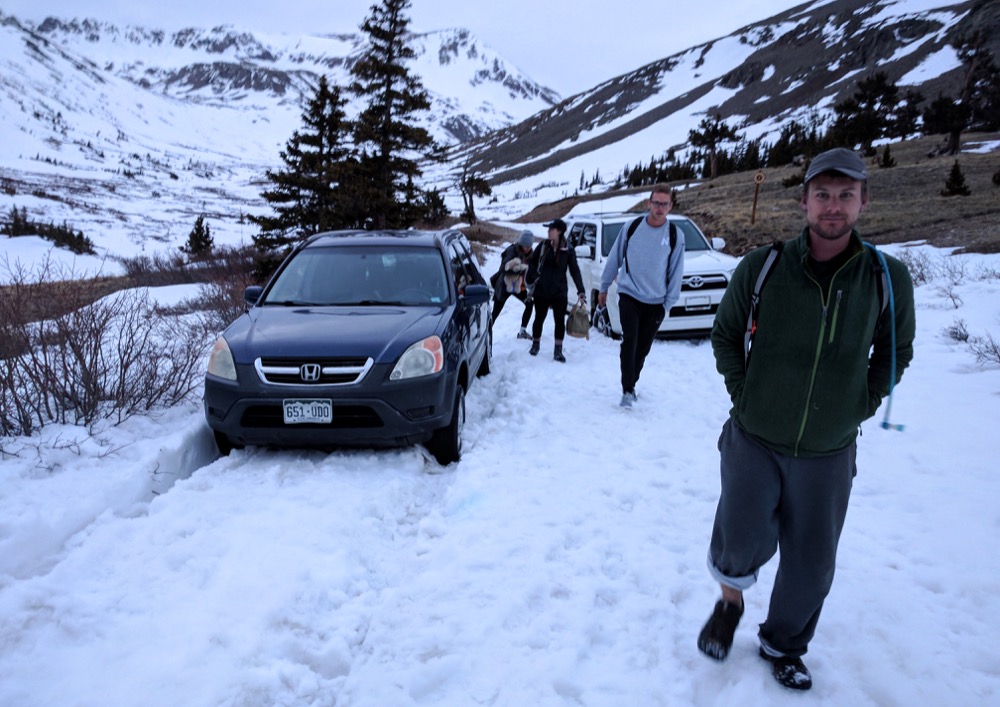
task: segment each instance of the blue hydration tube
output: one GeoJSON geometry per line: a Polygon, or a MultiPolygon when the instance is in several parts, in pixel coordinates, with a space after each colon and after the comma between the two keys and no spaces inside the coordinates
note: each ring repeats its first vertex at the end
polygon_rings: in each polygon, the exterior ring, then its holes
{"type": "Polygon", "coordinates": [[[890,317],[891,363],[890,380],[885,412],[883,420],[880,424],[881,428],[888,430],[904,431],[905,426],[901,424],[894,424],[889,422],[891,410],[893,390],[895,385],[896,373],[896,334],[895,317],[894,296],[892,284],[884,254],[872,244],[865,242],[864,245],[874,251],[886,276],[885,280],[888,297],[888,306],[890,317]]]}

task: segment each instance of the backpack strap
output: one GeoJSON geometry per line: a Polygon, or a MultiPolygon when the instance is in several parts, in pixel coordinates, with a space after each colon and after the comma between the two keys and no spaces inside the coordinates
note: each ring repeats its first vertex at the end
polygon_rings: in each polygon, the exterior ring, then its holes
{"type": "Polygon", "coordinates": [[[880,309],[873,337],[873,343],[879,331],[884,313],[888,309],[890,314],[889,318],[890,332],[890,379],[885,414],[880,426],[884,429],[892,429],[898,431],[904,431],[904,425],[890,423],[889,418],[891,410],[892,396],[896,378],[896,338],[894,294],[891,280],[888,273],[888,266],[883,253],[870,243],[864,241],[864,245],[871,253],[873,271],[878,275],[876,279],[880,309]]]}
{"type": "Polygon", "coordinates": [[[783,251],[784,242],[776,241],[770,248],[755,283],[750,303],[744,340],[744,350],[745,370],[748,368],[752,342],[756,332],[761,291],[772,273],[783,251]]]}
{"type": "MultiPolygon", "coordinates": [[[[626,238],[623,257],[626,273],[630,274],[627,257],[628,245],[631,238],[644,218],[644,216],[640,216],[632,221],[629,225],[626,232],[626,238]]],[[[677,239],[677,231],[676,224],[671,221],[668,228],[669,236],[670,250],[671,254],[676,245],[677,239]]]]}

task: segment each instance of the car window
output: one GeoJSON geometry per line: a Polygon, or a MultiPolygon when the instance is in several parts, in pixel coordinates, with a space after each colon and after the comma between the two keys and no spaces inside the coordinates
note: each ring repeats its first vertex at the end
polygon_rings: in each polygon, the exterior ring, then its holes
{"type": "Polygon", "coordinates": [[[262,303],[274,305],[350,305],[387,303],[420,306],[440,304],[448,300],[448,290],[443,263],[439,250],[432,248],[374,246],[363,246],[306,248],[298,253],[278,275],[262,303]]]}
{"type": "Polygon", "coordinates": [[[697,251],[712,250],[711,246],[698,228],[690,219],[682,218],[673,220],[679,231],[685,236],[685,250],[688,252],[697,251]]]}
{"type": "Polygon", "coordinates": [[[606,222],[603,226],[602,239],[601,245],[602,251],[602,255],[606,257],[610,252],[625,222],[625,221],[606,222]]]}
{"type": "Polygon", "coordinates": [[[474,281],[472,276],[467,268],[465,255],[457,242],[452,242],[449,247],[452,274],[454,279],[456,289],[459,294],[463,293],[466,286],[474,281]]]}

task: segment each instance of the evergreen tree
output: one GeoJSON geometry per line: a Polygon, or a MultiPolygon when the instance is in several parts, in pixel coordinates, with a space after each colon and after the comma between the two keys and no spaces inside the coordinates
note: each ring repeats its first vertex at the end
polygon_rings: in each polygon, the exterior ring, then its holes
{"type": "Polygon", "coordinates": [[[890,146],[887,144],[885,147],[881,157],[879,161],[879,166],[882,168],[890,168],[896,166],[896,161],[892,156],[890,150],[890,146]]]}
{"type": "Polygon", "coordinates": [[[919,92],[912,89],[908,89],[897,108],[887,131],[885,135],[901,140],[905,140],[911,135],[917,132],[917,123],[920,116],[920,106],[924,101],[924,96],[919,92]]]}
{"type": "Polygon", "coordinates": [[[492,194],[492,188],[486,180],[477,174],[470,172],[468,166],[465,166],[459,181],[459,187],[463,200],[464,209],[461,215],[462,218],[468,221],[470,225],[475,225],[477,218],[475,214],[474,203],[474,197],[488,196],[492,194]]]}
{"type": "Polygon", "coordinates": [[[352,66],[350,92],[368,101],[355,124],[354,136],[360,159],[357,183],[365,185],[364,201],[377,228],[410,226],[412,214],[406,212],[404,199],[414,198],[405,194],[408,185],[422,175],[417,157],[432,157],[437,148],[428,131],[413,122],[414,116],[430,107],[429,99],[418,77],[411,74],[404,64],[416,55],[408,44],[407,29],[410,20],[404,12],[411,6],[410,0],[383,0],[371,7],[371,14],[360,27],[369,36],[370,46],[366,54],[352,66]]]}
{"type": "Polygon", "coordinates": [[[945,185],[945,189],[941,191],[941,196],[953,196],[957,195],[964,196],[969,196],[971,193],[966,183],[963,172],[961,170],[958,160],[956,160],[951,170],[945,185]]]}
{"type": "Polygon", "coordinates": [[[1000,72],[993,61],[984,33],[977,31],[969,35],[960,37],[952,43],[964,68],[963,84],[958,99],[952,99],[941,96],[925,111],[924,118],[925,130],[929,133],[947,133],[946,153],[957,156],[961,148],[960,138],[962,132],[970,127],[979,130],[993,130],[1000,126],[1000,72]]]}
{"type": "Polygon", "coordinates": [[[988,39],[986,33],[978,30],[970,35],[960,38],[954,45],[966,71],[961,100],[969,106],[969,129],[976,131],[992,131],[1000,128],[1000,72],[993,60],[993,56],[988,46],[988,39]]]}
{"type": "Polygon", "coordinates": [[[713,118],[704,118],[699,124],[698,129],[689,131],[689,141],[692,146],[706,149],[707,153],[708,179],[715,179],[718,173],[718,150],[722,142],[734,140],[738,138],[736,130],[724,122],[721,115],[717,113],[713,118]]]}
{"type": "Polygon", "coordinates": [[[274,215],[247,217],[262,230],[253,239],[258,251],[265,255],[277,256],[296,239],[331,229],[358,227],[363,216],[347,172],[356,161],[346,143],[349,125],[345,117],[343,100],[338,87],[329,85],[325,77],[321,77],[315,95],[309,102],[302,117],[303,128],[294,132],[279,156],[287,168],[276,171],[267,170],[266,176],[271,184],[261,195],[273,207],[274,215]]]}
{"type": "Polygon", "coordinates": [[[192,230],[189,234],[186,244],[180,247],[180,250],[191,258],[200,258],[211,254],[214,247],[214,242],[210,231],[210,227],[204,222],[204,215],[199,215],[192,230]]]}
{"type": "Polygon", "coordinates": [[[891,126],[898,102],[898,89],[885,72],[880,71],[860,82],[854,96],[833,106],[836,116],[830,130],[830,139],[836,144],[860,147],[863,152],[868,155],[874,154],[873,142],[887,133],[891,126]]]}
{"type": "Polygon", "coordinates": [[[967,106],[949,97],[940,94],[925,110],[923,116],[924,130],[929,134],[944,134],[948,135],[947,145],[945,149],[948,154],[957,154],[960,148],[960,136],[968,121],[968,110],[967,106]]]}
{"type": "Polygon", "coordinates": [[[791,164],[800,156],[820,153],[822,140],[819,134],[817,126],[808,127],[793,120],[782,127],[778,139],[770,148],[767,153],[766,166],[775,167],[791,164]]]}

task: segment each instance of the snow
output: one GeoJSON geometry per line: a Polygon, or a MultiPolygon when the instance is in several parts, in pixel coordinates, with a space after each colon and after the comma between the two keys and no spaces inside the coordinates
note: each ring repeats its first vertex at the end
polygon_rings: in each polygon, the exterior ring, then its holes
{"type": "MultiPolygon", "coordinates": [[[[143,705],[532,706],[797,704],[804,697],[779,687],[756,652],[756,625],[765,615],[776,559],[763,568],[758,586],[746,593],[747,611],[728,661],[719,664],[700,655],[694,641],[718,594],[704,563],[719,486],[716,441],[730,405],[707,341],[656,341],[639,384],[639,401],[631,412],[618,408],[618,344],[608,339],[566,340],[566,365],[551,361],[552,321],[546,322],[541,356],[531,358],[516,333],[521,306],[511,301],[495,325],[493,371],[469,392],[465,458],[444,469],[420,449],[315,451],[247,449],[218,459],[198,401],[102,429],[49,426],[33,438],[0,438],[0,705],[143,705]]],[[[971,333],[1000,335],[1000,255],[962,255],[915,244],[885,248],[925,256],[940,274],[917,289],[918,327],[914,361],[896,390],[891,417],[905,432],[880,430],[881,413],[864,425],[852,502],[841,545],[836,579],[807,660],[816,684],[807,699],[826,705],[995,704],[1000,700],[1000,671],[993,634],[1000,623],[1000,565],[996,422],[1000,417],[1000,364],[978,364],[967,348],[942,333],[961,319],[971,333]]],[[[175,303],[184,290],[153,288],[151,295],[175,303]]]]}

